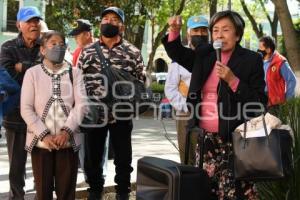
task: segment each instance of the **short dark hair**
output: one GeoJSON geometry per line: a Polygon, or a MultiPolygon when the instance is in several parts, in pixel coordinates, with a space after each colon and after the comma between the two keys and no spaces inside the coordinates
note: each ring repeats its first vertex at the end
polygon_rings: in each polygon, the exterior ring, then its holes
{"type": "Polygon", "coordinates": [[[266,48],[270,48],[272,52],[274,52],[276,48],[276,46],[275,39],[273,37],[269,36],[264,36],[260,38],[259,41],[260,43],[261,41],[266,48]]]}
{"type": "Polygon", "coordinates": [[[244,33],[245,23],[243,19],[237,12],[229,10],[225,10],[227,11],[222,11],[215,13],[212,17],[210,21],[209,28],[209,29],[212,34],[212,30],[214,26],[220,19],[227,18],[232,22],[234,26],[236,31],[236,35],[240,37],[238,41],[238,43],[240,42],[242,38],[244,33]]]}
{"type": "Polygon", "coordinates": [[[41,45],[44,46],[45,46],[46,42],[53,36],[57,36],[61,37],[61,38],[66,46],[66,42],[64,34],[61,33],[57,31],[49,31],[45,33],[44,34],[41,39],[41,45]]]}

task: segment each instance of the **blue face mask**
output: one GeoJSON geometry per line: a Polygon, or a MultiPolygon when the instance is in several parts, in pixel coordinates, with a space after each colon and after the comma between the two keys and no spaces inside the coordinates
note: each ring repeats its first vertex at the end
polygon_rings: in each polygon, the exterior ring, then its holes
{"type": "Polygon", "coordinates": [[[63,62],[66,51],[66,46],[56,45],[54,47],[50,49],[51,48],[46,48],[45,58],[52,62],[54,64],[59,64],[63,62]]]}

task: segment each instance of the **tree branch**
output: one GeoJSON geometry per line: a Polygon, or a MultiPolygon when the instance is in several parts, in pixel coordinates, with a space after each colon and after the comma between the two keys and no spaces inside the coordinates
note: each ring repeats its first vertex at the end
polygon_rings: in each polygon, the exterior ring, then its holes
{"type": "Polygon", "coordinates": [[[259,0],[259,2],[263,10],[263,11],[265,14],[270,24],[271,26],[273,22],[272,21],[269,14],[266,9],[265,6],[264,2],[261,0],[259,0]]]}
{"type": "Polygon", "coordinates": [[[275,8],[273,19],[273,21],[271,25],[272,31],[272,35],[274,38],[277,44],[277,29],[279,20],[277,12],[277,11],[275,8]]]}
{"type": "Polygon", "coordinates": [[[210,19],[217,11],[217,4],[218,0],[209,0],[209,5],[210,19]]]}
{"type": "Polygon", "coordinates": [[[249,11],[247,6],[245,2],[245,0],[240,0],[242,7],[246,15],[250,21],[254,31],[259,39],[261,37],[263,36],[263,32],[262,29],[259,28],[259,26],[252,15],[251,15],[250,11],[249,11]]]}

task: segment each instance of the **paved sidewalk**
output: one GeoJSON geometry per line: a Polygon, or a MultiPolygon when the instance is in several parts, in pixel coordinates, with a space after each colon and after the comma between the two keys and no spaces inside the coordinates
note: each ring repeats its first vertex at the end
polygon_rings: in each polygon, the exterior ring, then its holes
{"type": "MultiPolygon", "coordinates": [[[[148,118],[145,117],[141,119],[134,120],[134,129],[132,137],[133,151],[133,160],[132,164],[135,170],[132,173],[131,182],[136,182],[136,176],[137,160],[144,156],[152,156],[170,159],[175,161],[179,161],[179,156],[177,151],[173,145],[166,139],[164,130],[160,120],[156,120],[149,117],[148,118]]],[[[8,159],[6,145],[5,135],[2,129],[2,137],[0,140],[0,200],[6,200],[8,193],[9,189],[8,174],[8,159]]],[[[33,184],[33,180],[30,155],[28,159],[26,167],[26,184],[25,189],[27,192],[26,199],[33,199],[34,195],[33,184]]],[[[163,120],[164,123],[169,134],[169,138],[177,145],[177,140],[175,124],[175,120],[163,120]]],[[[113,160],[109,160],[108,167],[108,177],[107,175],[105,186],[110,186],[114,185],[114,169],[113,160]]],[[[83,174],[80,169],[78,175],[77,186],[77,190],[84,190],[87,186],[84,182],[83,174]]]]}

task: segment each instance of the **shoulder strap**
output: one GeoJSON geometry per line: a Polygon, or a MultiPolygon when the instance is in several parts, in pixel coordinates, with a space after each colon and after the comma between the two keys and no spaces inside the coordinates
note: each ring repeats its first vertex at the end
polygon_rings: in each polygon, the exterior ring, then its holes
{"type": "Polygon", "coordinates": [[[122,42],[121,46],[126,54],[128,54],[128,47],[123,43],[122,42]]]}
{"type": "MultiPolygon", "coordinates": [[[[69,68],[68,72],[69,76],[72,86],[72,89],[74,93],[73,77],[73,73],[72,66],[73,65],[69,64],[69,68]]],[[[72,106],[73,108],[75,105],[75,100],[72,106]]]]}
{"type": "Polygon", "coordinates": [[[105,58],[100,47],[100,42],[96,42],[94,45],[96,51],[98,56],[99,56],[101,67],[102,67],[101,72],[104,76],[105,74],[108,79],[109,84],[112,85],[114,81],[116,79],[113,72],[112,71],[111,63],[110,60],[105,58]]]}
{"type": "Polygon", "coordinates": [[[110,67],[111,64],[109,60],[104,57],[106,56],[104,56],[100,47],[99,41],[97,42],[96,42],[94,46],[98,56],[99,56],[100,60],[102,66],[110,67]]]}

